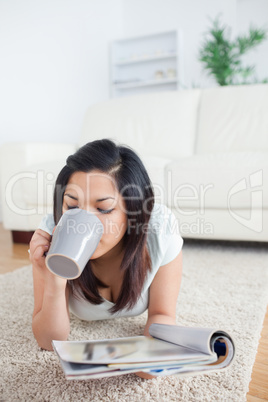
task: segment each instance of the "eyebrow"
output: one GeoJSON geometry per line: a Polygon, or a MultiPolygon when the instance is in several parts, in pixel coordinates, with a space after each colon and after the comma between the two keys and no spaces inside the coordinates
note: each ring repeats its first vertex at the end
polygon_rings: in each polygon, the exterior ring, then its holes
{"type": "Polygon", "coordinates": [[[67,193],[65,193],[64,196],[68,196],[68,197],[77,201],[78,201],[78,198],[75,197],[67,193]]]}
{"type": "Polygon", "coordinates": [[[101,202],[109,199],[113,199],[113,200],[116,198],[109,196],[104,198],[98,199],[97,198],[96,202],[101,202]]]}
{"type": "MultiPolygon", "coordinates": [[[[115,200],[115,198],[110,196],[102,198],[96,200],[96,202],[101,202],[106,200],[111,199],[115,200]]],[[[71,195],[72,194],[66,193],[65,192],[64,196],[68,196],[68,197],[77,201],[78,201],[78,198],[71,195]]]]}

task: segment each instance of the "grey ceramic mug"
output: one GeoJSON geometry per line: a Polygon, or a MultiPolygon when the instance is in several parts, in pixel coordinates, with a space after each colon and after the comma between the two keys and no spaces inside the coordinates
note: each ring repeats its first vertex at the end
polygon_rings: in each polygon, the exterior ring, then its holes
{"type": "Polygon", "coordinates": [[[65,212],[62,216],[53,234],[51,245],[45,260],[47,268],[54,274],[66,279],[74,279],[80,276],[88,261],[95,251],[103,234],[104,229],[102,223],[94,214],[82,209],[73,209],[65,212]]]}

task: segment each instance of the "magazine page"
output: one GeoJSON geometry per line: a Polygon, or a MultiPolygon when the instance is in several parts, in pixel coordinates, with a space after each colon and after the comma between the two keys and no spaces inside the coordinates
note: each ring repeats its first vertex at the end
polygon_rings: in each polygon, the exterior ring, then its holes
{"type": "Polygon", "coordinates": [[[94,378],[100,378],[113,376],[132,373],[136,371],[135,369],[130,369],[122,372],[118,369],[114,368],[110,368],[106,365],[87,364],[75,363],[71,363],[64,361],[60,358],[60,363],[67,379],[73,379],[80,380],[94,378]]]}
{"type": "Polygon", "coordinates": [[[133,363],[152,362],[171,361],[181,362],[185,361],[189,362],[198,361],[215,361],[216,357],[211,359],[212,353],[208,354],[186,348],[180,345],[144,336],[133,337],[93,341],[53,341],[53,345],[54,349],[62,360],[74,363],[101,364],[124,363],[133,363]]]}
{"type": "Polygon", "coordinates": [[[226,368],[232,363],[235,353],[235,347],[231,338],[227,333],[207,328],[189,328],[159,324],[152,324],[149,331],[154,338],[143,336],[93,341],[52,341],[53,347],[58,356],[66,378],[76,380],[121,375],[141,371],[157,376],[176,375],[193,375],[226,368]]]}
{"type": "Polygon", "coordinates": [[[116,370],[112,368],[110,368],[106,365],[89,364],[77,363],[71,363],[60,359],[60,362],[66,376],[75,376],[95,374],[97,373],[101,374],[105,372],[110,372],[116,370]]]}
{"type": "Polygon", "coordinates": [[[207,362],[202,361],[198,362],[190,362],[184,361],[183,363],[175,361],[157,362],[138,363],[134,363],[103,365],[95,364],[75,363],[71,363],[63,360],[59,357],[60,362],[63,370],[67,379],[72,380],[92,379],[126,374],[142,371],[155,375],[155,371],[159,375],[168,375],[172,374],[172,371],[176,371],[182,367],[190,364],[194,364],[194,368],[197,368],[198,364],[201,366],[207,362]]]}
{"type": "Polygon", "coordinates": [[[214,372],[220,370],[225,369],[232,364],[234,356],[234,352],[233,343],[227,338],[221,338],[221,342],[226,343],[226,354],[223,356],[219,356],[216,362],[202,365],[202,364],[182,365],[179,366],[171,365],[168,367],[163,367],[144,369],[142,370],[145,372],[155,376],[179,375],[181,376],[190,375],[188,376],[201,374],[207,372],[214,372]]]}
{"type": "Polygon", "coordinates": [[[67,379],[70,380],[83,380],[100,378],[107,377],[116,376],[124,374],[129,374],[137,371],[135,369],[131,369],[123,371],[116,369],[110,368],[105,365],[95,365],[75,363],[71,363],[64,361],[60,359],[60,363],[67,379]]]}
{"type": "Polygon", "coordinates": [[[235,346],[233,341],[229,335],[223,331],[216,331],[211,329],[199,328],[188,328],[175,326],[171,332],[169,325],[153,324],[150,327],[149,332],[154,336],[160,337],[169,341],[170,342],[185,344],[190,348],[197,350],[207,351],[210,350],[210,353],[216,353],[217,359],[215,362],[186,365],[163,367],[158,370],[153,368],[143,370],[146,372],[156,376],[175,375],[183,375],[200,374],[209,371],[209,372],[227,368],[233,361],[235,354],[235,346]]]}
{"type": "Polygon", "coordinates": [[[229,335],[222,331],[218,331],[214,329],[208,328],[190,327],[186,327],[174,325],[158,324],[152,324],[149,329],[150,335],[158,339],[164,340],[168,342],[201,352],[205,354],[210,354],[214,353],[213,346],[218,336],[224,336],[230,339],[229,335]]]}

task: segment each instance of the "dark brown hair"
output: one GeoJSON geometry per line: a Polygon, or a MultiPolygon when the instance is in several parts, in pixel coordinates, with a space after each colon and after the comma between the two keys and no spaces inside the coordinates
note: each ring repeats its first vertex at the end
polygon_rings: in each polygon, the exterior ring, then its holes
{"type": "MultiPolygon", "coordinates": [[[[130,310],[135,305],[141,293],[147,273],[151,270],[151,261],[147,246],[147,230],[142,229],[148,225],[154,202],[154,195],[151,182],[143,163],[134,151],[128,147],[117,145],[109,139],[104,139],[91,142],[83,146],[75,153],[67,158],[66,164],[58,175],[54,192],[54,218],[56,225],[62,214],[63,197],[66,186],[72,174],[79,171],[86,172],[97,170],[111,175],[114,179],[118,190],[125,201],[126,212],[129,224],[124,237],[124,256],[120,268],[124,273],[122,288],[117,301],[110,311],[115,313],[125,308],[130,310]]],[[[108,287],[94,275],[89,261],[81,276],[74,280],[68,282],[71,292],[78,289],[85,299],[94,304],[101,304],[103,300],[98,291],[98,287],[108,287]]]]}

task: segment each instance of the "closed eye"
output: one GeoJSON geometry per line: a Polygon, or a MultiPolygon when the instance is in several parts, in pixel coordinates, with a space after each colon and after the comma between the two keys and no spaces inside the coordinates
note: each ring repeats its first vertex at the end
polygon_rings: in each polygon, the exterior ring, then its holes
{"type": "Polygon", "coordinates": [[[78,206],[71,206],[67,205],[67,209],[69,210],[79,208],[78,206]]]}
{"type": "Polygon", "coordinates": [[[113,210],[114,209],[109,209],[107,210],[99,208],[97,208],[99,212],[101,212],[103,214],[108,214],[112,212],[113,210]]]}

